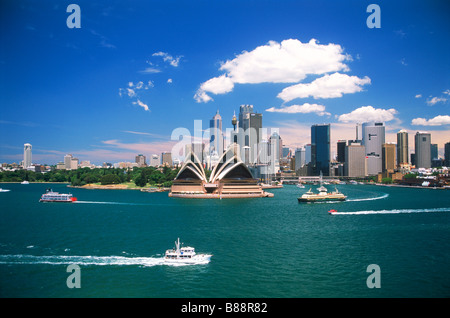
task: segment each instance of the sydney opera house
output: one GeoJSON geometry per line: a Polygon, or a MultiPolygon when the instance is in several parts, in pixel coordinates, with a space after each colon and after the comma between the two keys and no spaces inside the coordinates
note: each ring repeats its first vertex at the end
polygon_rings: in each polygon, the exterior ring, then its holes
{"type": "Polygon", "coordinates": [[[265,192],[251,173],[240,157],[239,152],[239,147],[235,142],[225,151],[207,179],[202,163],[193,152],[188,153],[186,157],[183,165],[173,182],[169,196],[173,197],[194,198],[242,198],[265,197],[273,197],[272,193],[265,192]]]}

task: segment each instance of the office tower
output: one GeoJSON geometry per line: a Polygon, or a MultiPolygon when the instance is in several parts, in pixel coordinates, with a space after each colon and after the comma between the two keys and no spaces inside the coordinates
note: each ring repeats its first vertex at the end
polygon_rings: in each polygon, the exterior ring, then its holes
{"type": "Polygon", "coordinates": [[[430,152],[431,160],[436,159],[438,159],[438,144],[432,144],[430,145],[431,147],[430,152]]]}
{"type": "Polygon", "coordinates": [[[350,177],[362,177],[367,176],[367,163],[366,152],[365,148],[362,144],[357,142],[354,142],[345,147],[345,156],[344,175],[350,177]]]}
{"type": "Polygon", "coordinates": [[[171,167],[173,165],[171,153],[169,152],[163,152],[161,156],[161,163],[163,166],[167,166],[171,167]]]}
{"type": "Polygon", "coordinates": [[[388,143],[389,144],[383,144],[382,147],[382,172],[389,172],[393,173],[396,166],[395,154],[396,150],[396,146],[397,145],[388,143]]]}
{"type": "Polygon", "coordinates": [[[344,140],[338,140],[337,145],[337,162],[342,163],[346,162],[345,161],[345,153],[346,141],[344,140]]]}
{"type": "Polygon", "coordinates": [[[385,142],[385,128],[384,124],[379,122],[373,123],[362,123],[362,144],[365,148],[367,160],[367,171],[368,175],[376,175],[382,171],[382,146],[385,142]]]}
{"type": "MultiPolygon", "coordinates": [[[[185,145],[185,152],[187,155],[190,151],[191,152],[195,154],[200,163],[202,163],[206,162],[206,156],[207,158],[205,151],[205,143],[197,142],[193,142],[185,145]]],[[[217,157],[218,160],[219,158],[214,150],[214,157],[217,157]]],[[[209,157],[210,159],[211,157],[211,152],[209,157]]]]}
{"type": "Polygon", "coordinates": [[[282,151],[282,140],[278,133],[275,130],[269,138],[270,146],[269,150],[269,154],[273,160],[274,160],[278,162],[281,157],[282,151]]]}
{"type": "Polygon", "coordinates": [[[330,124],[324,124],[320,125],[313,125],[311,128],[311,160],[313,172],[314,175],[320,175],[320,171],[325,176],[329,176],[330,164],[330,124]]]}
{"type": "Polygon", "coordinates": [[[450,167],[450,142],[446,142],[444,146],[444,164],[446,167],[450,167]]]}
{"type": "Polygon", "coordinates": [[[218,109],[216,113],[214,116],[210,121],[210,144],[209,153],[210,155],[214,153],[215,153],[220,157],[224,151],[224,136],[222,130],[222,118],[220,114],[218,109]]]}
{"type": "Polygon", "coordinates": [[[64,165],[66,170],[71,170],[71,161],[73,156],[71,155],[73,154],[68,154],[64,156],[64,165]]]}
{"type": "Polygon", "coordinates": [[[431,134],[426,132],[417,132],[415,135],[415,158],[416,168],[431,168],[431,134]]]}
{"type": "Polygon", "coordinates": [[[261,139],[262,118],[262,114],[253,112],[253,105],[240,105],[239,122],[239,133],[241,136],[237,138],[241,148],[241,154],[244,146],[249,147],[249,163],[257,163],[258,145],[261,139]]]}
{"type": "Polygon", "coordinates": [[[160,159],[158,155],[156,154],[152,154],[151,158],[150,159],[150,166],[155,167],[159,166],[160,164],[160,159]]]}
{"type": "Polygon", "coordinates": [[[290,149],[289,147],[283,146],[282,149],[282,158],[288,158],[291,154],[290,149]]]}
{"type": "Polygon", "coordinates": [[[303,148],[297,148],[295,152],[295,171],[296,171],[302,167],[304,164],[305,166],[305,149],[303,148]]]}
{"type": "Polygon", "coordinates": [[[31,166],[32,160],[32,145],[28,143],[25,143],[24,146],[24,155],[23,164],[23,168],[26,169],[31,166]]]}
{"type": "Polygon", "coordinates": [[[143,167],[147,166],[146,161],[146,157],[142,154],[138,154],[135,158],[135,162],[137,163],[138,167],[143,167]]]}
{"type": "Polygon", "coordinates": [[[399,168],[401,164],[408,164],[409,160],[408,159],[409,155],[408,144],[408,132],[405,130],[400,130],[397,134],[397,165],[399,168]]]}

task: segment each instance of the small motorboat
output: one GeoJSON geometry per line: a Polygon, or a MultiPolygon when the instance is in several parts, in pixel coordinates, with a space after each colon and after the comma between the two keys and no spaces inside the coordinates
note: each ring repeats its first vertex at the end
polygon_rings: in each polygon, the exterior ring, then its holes
{"type": "Polygon", "coordinates": [[[334,209],[332,209],[327,212],[331,214],[332,214],[338,211],[334,209]]]}

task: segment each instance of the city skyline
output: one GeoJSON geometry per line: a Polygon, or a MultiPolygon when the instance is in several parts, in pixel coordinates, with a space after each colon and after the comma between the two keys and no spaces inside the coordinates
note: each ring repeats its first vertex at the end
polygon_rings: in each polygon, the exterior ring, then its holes
{"type": "Polygon", "coordinates": [[[1,78],[0,87],[2,110],[0,117],[0,162],[20,162],[23,158],[23,144],[33,144],[33,162],[55,164],[71,153],[79,159],[97,163],[133,160],[137,154],[152,155],[170,151],[175,142],[169,137],[176,127],[186,127],[194,136],[194,120],[203,120],[203,129],[207,129],[209,121],[219,109],[224,129],[232,127],[231,122],[234,113],[238,114],[240,105],[252,104],[255,112],[262,114],[265,128],[277,128],[284,144],[294,150],[310,143],[310,129],[313,124],[330,124],[331,155],[335,157],[337,140],[355,140],[355,123],[380,121],[385,123],[386,142],[397,142],[397,134],[402,128],[408,132],[409,151],[414,152],[414,137],[417,131],[431,132],[431,144],[438,144],[438,155],[443,157],[445,144],[450,139],[450,118],[448,110],[450,99],[449,22],[445,14],[449,6],[443,2],[378,1],[381,11],[381,29],[371,29],[366,24],[368,3],[322,1],[314,4],[300,1],[253,3],[246,1],[217,3],[176,1],[171,3],[138,1],[133,4],[77,1],[81,9],[81,29],[69,29],[66,25],[67,14],[65,5],[56,1],[20,1],[2,3],[0,65],[1,78]]]}

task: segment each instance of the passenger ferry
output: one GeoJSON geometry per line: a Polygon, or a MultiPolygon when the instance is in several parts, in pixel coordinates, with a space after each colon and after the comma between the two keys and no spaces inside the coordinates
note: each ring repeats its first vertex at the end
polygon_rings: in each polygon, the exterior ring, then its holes
{"type": "Polygon", "coordinates": [[[316,194],[311,191],[311,189],[300,197],[298,197],[298,201],[301,202],[311,202],[332,201],[345,201],[347,197],[344,194],[340,193],[335,187],[335,191],[328,193],[326,188],[322,186],[318,188],[319,192],[319,193],[316,194]]]}
{"type": "Polygon", "coordinates": [[[311,191],[313,190],[310,189],[300,197],[298,197],[298,201],[301,202],[312,202],[333,201],[345,201],[347,197],[343,194],[338,191],[336,187],[335,186],[335,191],[328,193],[327,188],[322,185],[322,172],[320,175],[320,186],[318,189],[319,193],[316,194],[311,191]]]}
{"type": "Polygon", "coordinates": [[[41,196],[39,202],[73,202],[77,201],[77,198],[72,196],[72,194],[61,194],[57,192],[53,192],[53,190],[51,189],[47,189],[47,192],[41,196]]]}
{"type": "Polygon", "coordinates": [[[165,254],[164,261],[169,264],[203,264],[209,262],[212,255],[206,254],[196,254],[194,247],[181,247],[180,240],[179,238],[175,243],[175,247],[172,249],[166,251],[165,254]]]}

